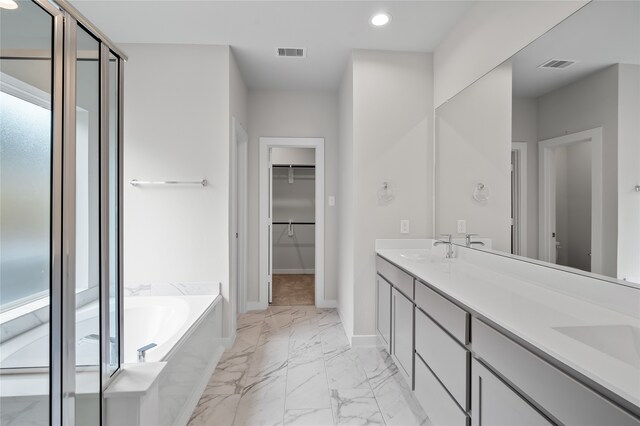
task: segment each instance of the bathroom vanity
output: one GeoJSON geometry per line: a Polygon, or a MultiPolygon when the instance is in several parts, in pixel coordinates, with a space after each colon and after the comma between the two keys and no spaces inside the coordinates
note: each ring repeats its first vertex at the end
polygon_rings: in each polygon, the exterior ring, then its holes
{"type": "Polygon", "coordinates": [[[632,285],[625,285],[556,269],[535,262],[529,263],[492,253],[455,246],[453,259],[445,259],[445,247],[433,247],[433,240],[377,240],[376,247],[377,334],[380,344],[387,348],[434,425],[518,425],[545,424],[590,425],[640,425],[640,289],[632,285]]]}

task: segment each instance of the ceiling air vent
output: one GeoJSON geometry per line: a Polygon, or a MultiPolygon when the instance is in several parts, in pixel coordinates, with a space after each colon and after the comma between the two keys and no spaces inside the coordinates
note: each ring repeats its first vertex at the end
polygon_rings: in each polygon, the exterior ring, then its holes
{"type": "Polygon", "coordinates": [[[563,60],[553,59],[546,62],[539,66],[537,67],[539,68],[556,69],[565,69],[575,64],[578,61],[568,60],[563,60]]]}
{"type": "Polygon", "coordinates": [[[289,57],[302,58],[306,57],[306,49],[304,48],[276,48],[276,55],[279,57],[289,57]]]}

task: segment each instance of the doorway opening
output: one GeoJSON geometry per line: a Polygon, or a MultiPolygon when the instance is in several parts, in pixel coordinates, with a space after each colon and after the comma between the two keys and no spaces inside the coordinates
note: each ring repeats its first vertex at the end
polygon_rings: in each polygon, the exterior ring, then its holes
{"type": "Polygon", "coordinates": [[[271,304],[276,306],[289,305],[315,305],[315,148],[295,148],[273,147],[271,152],[272,174],[271,178],[272,236],[271,246],[272,260],[272,285],[271,304]]]}
{"type": "Polygon", "coordinates": [[[312,305],[323,307],[324,301],[324,138],[260,138],[261,163],[260,197],[261,217],[261,242],[260,246],[261,272],[260,301],[262,306],[275,305],[312,305]]]}
{"type": "Polygon", "coordinates": [[[602,132],[600,128],[571,134],[540,142],[540,259],[545,261],[586,271],[599,273],[601,268],[602,247],[602,132]]]}

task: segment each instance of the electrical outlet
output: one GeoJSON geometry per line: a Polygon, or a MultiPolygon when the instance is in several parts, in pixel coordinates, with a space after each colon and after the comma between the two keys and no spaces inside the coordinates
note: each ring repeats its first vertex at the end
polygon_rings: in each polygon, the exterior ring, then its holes
{"type": "Polygon", "coordinates": [[[335,196],[332,195],[328,197],[328,205],[331,206],[335,206],[335,196]]]}
{"type": "Polygon", "coordinates": [[[400,233],[405,234],[409,234],[410,232],[410,221],[408,220],[401,220],[400,223],[400,233]]]}
{"type": "Polygon", "coordinates": [[[466,220],[457,220],[457,232],[460,233],[466,233],[466,220]]]}

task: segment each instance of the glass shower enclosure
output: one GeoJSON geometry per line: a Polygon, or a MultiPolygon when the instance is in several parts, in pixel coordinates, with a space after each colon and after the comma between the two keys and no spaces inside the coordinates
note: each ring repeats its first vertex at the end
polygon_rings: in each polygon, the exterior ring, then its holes
{"type": "Polygon", "coordinates": [[[0,425],[44,425],[101,424],[103,419],[102,392],[118,372],[122,356],[121,319],[121,200],[122,88],[124,55],[98,30],[65,1],[19,0],[0,2],[0,425]]]}

